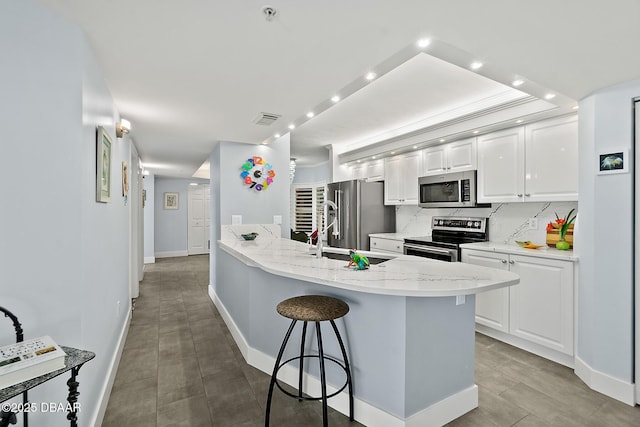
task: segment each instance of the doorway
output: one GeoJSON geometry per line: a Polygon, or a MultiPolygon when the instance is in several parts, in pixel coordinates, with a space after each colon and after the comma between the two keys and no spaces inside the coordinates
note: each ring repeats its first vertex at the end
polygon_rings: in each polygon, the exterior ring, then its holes
{"type": "Polygon", "coordinates": [[[188,254],[192,255],[209,253],[211,244],[210,237],[210,184],[199,184],[195,185],[191,184],[188,190],[188,254]]]}

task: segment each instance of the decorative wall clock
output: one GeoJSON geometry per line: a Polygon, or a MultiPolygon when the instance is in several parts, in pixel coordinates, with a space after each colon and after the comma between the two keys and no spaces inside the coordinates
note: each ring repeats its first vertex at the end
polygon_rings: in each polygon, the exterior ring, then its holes
{"type": "Polygon", "coordinates": [[[261,156],[254,156],[248,159],[241,167],[242,171],[240,175],[244,182],[244,184],[257,191],[262,191],[267,189],[273,182],[276,174],[271,164],[267,163],[261,156]]]}

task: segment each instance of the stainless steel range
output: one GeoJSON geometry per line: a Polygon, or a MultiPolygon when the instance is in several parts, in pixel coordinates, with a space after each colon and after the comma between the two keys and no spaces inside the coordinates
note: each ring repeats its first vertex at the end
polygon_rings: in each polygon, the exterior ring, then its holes
{"type": "Polygon", "coordinates": [[[432,235],[425,237],[409,238],[404,240],[404,254],[429,258],[452,262],[456,262],[460,260],[461,256],[460,244],[478,242],[488,241],[488,218],[433,217],[432,224],[432,235]]]}

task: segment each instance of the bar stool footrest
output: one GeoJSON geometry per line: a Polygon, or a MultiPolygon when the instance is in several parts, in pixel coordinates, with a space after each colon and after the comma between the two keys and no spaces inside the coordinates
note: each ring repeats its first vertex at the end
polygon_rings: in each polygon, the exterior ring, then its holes
{"type": "MultiPolygon", "coordinates": [[[[322,397],[302,396],[302,391],[298,390],[300,395],[296,395],[286,390],[281,386],[280,382],[277,377],[277,372],[279,372],[282,367],[289,363],[300,359],[302,356],[297,356],[287,360],[279,365],[276,371],[276,375],[275,382],[276,386],[284,393],[289,396],[300,400],[304,400],[317,401],[322,400],[322,397]]],[[[347,369],[343,363],[343,362],[330,356],[325,355],[323,360],[328,360],[338,365],[344,371],[347,376],[344,385],[340,389],[335,392],[331,394],[326,396],[327,399],[334,397],[341,393],[349,384],[349,378],[347,369]]],[[[303,358],[319,358],[319,355],[304,355],[303,358]]]]}

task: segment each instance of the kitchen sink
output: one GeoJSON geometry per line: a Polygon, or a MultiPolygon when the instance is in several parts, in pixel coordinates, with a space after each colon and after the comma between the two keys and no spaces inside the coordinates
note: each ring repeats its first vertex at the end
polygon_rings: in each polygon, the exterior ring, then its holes
{"type": "MultiPolygon", "coordinates": [[[[323,252],[323,256],[330,259],[343,260],[347,262],[350,260],[350,256],[347,254],[336,253],[330,252],[323,252]]],[[[372,256],[366,256],[369,261],[370,265],[374,265],[379,264],[394,258],[393,256],[388,257],[388,258],[372,256]]]]}

